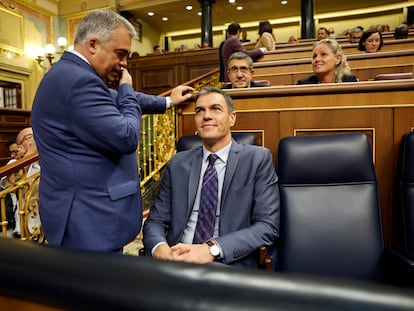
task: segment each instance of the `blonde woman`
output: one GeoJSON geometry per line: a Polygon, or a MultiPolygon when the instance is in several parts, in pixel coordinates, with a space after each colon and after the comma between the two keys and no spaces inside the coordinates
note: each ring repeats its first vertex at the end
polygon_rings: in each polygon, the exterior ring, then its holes
{"type": "Polygon", "coordinates": [[[343,53],[341,48],[336,40],[332,39],[323,39],[323,40],[316,42],[313,49],[312,64],[314,74],[306,78],[299,80],[297,84],[307,84],[330,83],[353,82],[358,82],[356,75],[351,74],[349,66],[347,62],[346,57],[343,53]]]}

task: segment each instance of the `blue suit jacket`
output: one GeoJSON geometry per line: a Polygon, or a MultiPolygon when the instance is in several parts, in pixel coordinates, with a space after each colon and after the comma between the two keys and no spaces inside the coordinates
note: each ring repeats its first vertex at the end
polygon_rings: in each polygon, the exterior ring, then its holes
{"type": "MultiPolygon", "coordinates": [[[[262,245],[273,245],[279,234],[279,195],[277,179],[270,151],[262,147],[240,144],[233,141],[228,158],[222,193],[219,229],[219,237],[215,239],[220,245],[224,253],[224,263],[231,265],[249,267],[253,268],[258,267],[257,249],[262,245]]],[[[201,171],[203,148],[200,147],[178,153],[169,162],[162,180],[159,194],[144,225],[144,247],[149,251],[158,243],[163,241],[172,246],[180,241],[191,213],[197,192],[201,171]]]]}
{"type": "Polygon", "coordinates": [[[110,251],[118,249],[135,238],[141,227],[142,212],[136,150],[140,138],[141,124],[141,116],[142,112],[161,113],[165,111],[165,98],[136,93],[131,86],[125,84],[121,85],[118,92],[108,88],[92,67],[73,53],[65,52],[59,61],[49,71],[41,82],[36,94],[31,115],[36,144],[38,149],[42,171],[39,190],[40,200],[40,216],[47,240],[52,245],[71,248],[110,251]]]}

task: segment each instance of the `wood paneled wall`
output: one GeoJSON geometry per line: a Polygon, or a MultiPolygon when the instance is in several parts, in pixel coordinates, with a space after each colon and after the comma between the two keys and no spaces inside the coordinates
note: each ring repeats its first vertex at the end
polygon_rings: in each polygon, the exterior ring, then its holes
{"type": "Polygon", "coordinates": [[[193,50],[182,52],[170,52],[160,55],[150,55],[141,57],[131,58],[128,61],[128,68],[132,75],[135,89],[150,94],[159,94],[176,86],[198,77],[211,71],[219,67],[219,56],[217,48],[205,48],[207,49],[193,50]]]}
{"type": "MultiPolygon", "coordinates": [[[[227,90],[233,99],[237,113],[237,120],[233,130],[251,132],[261,136],[262,144],[271,150],[276,165],[278,143],[281,138],[287,136],[358,132],[364,132],[370,139],[379,183],[382,223],[385,243],[389,245],[393,239],[393,196],[395,173],[395,169],[400,141],[404,133],[414,129],[414,80],[389,81],[349,83],[331,85],[285,86],[264,88],[227,90]]],[[[194,106],[189,104],[178,111],[178,136],[194,134],[194,106]]]]}

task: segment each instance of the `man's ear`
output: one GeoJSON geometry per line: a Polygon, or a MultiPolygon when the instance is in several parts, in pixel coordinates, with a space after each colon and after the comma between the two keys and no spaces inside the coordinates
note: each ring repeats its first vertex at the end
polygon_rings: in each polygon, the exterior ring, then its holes
{"type": "Polygon", "coordinates": [[[99,44],[97,39],[93,38],[92,38],[87,41],[87,46],[88,50],[91,54],[95,54],[96,52],[97,45],[99,44]]]}
{"type": "Polygon", "coordinates": [[[234,110],[230,115],[231,120],[230,121],[230,127],[233,127],[235,125],[236,121],[236,113],[234,110]]]}

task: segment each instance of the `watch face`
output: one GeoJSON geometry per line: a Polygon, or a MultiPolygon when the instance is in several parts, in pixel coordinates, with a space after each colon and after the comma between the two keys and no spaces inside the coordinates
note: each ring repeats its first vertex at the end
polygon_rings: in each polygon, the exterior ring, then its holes
{"type": "Polygon", "coordinates": [[[210,251],[211,255],[215,257],[219,256],[220,252],[219,247],[216,245],[214,245],[210,247],[210,251]]]}

